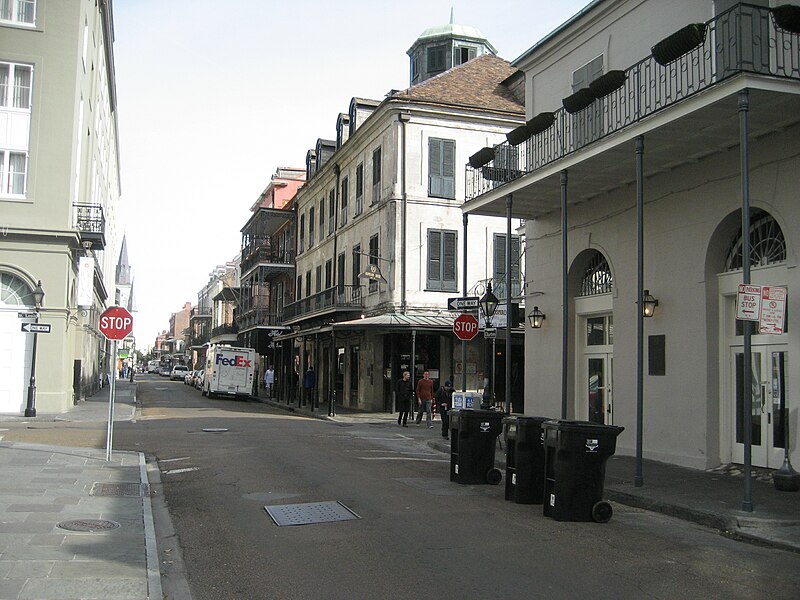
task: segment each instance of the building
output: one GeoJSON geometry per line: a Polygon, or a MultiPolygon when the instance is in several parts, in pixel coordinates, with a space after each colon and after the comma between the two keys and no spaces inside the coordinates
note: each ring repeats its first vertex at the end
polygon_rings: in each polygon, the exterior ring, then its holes
{"type": "MultiPolygon", "coordinates": [[[[448,297],[480,293],[497,274],[503,279],[496,289],[520,289],[519,255],[508,278],[494,266],[502,263],[507,224],[501,219],[480,216],[470,220],[466,234],[461,211],[465,189],[456,167],[488,142],[500,143],[508,131],[524,123],[520,76],[506,61],[487,53],[401,91],[393,91],[381,102],[353,97],[348,112],[338,116],[335,141],[320,139],[307,156],[307,181],[294,198],[297,217],[296,301],[284,307],[282,323],[292,331],[275,339],[284,343],[284,359],[277,367],[277,381],[296,382],[309,366],[316,369],[317,386],[312,395],[315,402],[334,400],[341,405],[367,410],[393,410],[392,384],[406,368],[420,377],[426,369],[437,383],[466,374],[466,384],[471,390],[483,386],[486,355],[482,338],[467,344],[465,365],[451,329],[455,314],[448,311],[448,297]],[[465,253],[465,234],[472,242],[465,253]]],[[[521,378],[521,334],[516,371],[521,378]]],[[[279,394],[292,394],[291,386],[279,387],[279,394]]]]}
{"type": "Polygon", "coordinates": [[[466,169],[471,188],[465,207],[466,214],[502,214],[510,198],[513,216],[526,219],[527,294],[547,316],[543,328],[526,331],[526,414],[570,418],[624,426],[617,452],[703,469],[734,462],[774,468],[782,464],[787,424],[792,458],[798,464],[798,380],[791,376],[800,350],[800,277],[796,269],[800,230],[790,225],[800,218],[794,175],[800,167],[800,60],[800,7],[770,8],[770,2],[596,0],[512,63],[525,73],[527,133],[495,150],[493,161],[466,169]],[[787,321],[752,327],[737,318],[737,289],[748,283],[788,289],[787,321]],[[518,168],[499,185],[484,174],[511,151],[519,157],[518,168]],[[752,384],[747,386],[748,362],[752,363],[752,384]]]}
{"type": "Polygon", "coordinates": [[[242,347],[254,348],[260,357],[259,373],[263,373],[269,364],[275,364],[276,335],[285,330],[281,323],[282,308],[294,298],[294,267],[295,255],[293,198],[306,179],[306,169],[279,167],[272,176],[269,184],[251,208],[252,215],[241,230],[242,238],[240,271],[241,299],[237,312],[238,344],[242,347]]]}
{"type": "Polygon", "coordinates": [[[113,41],[112,0],[8,0],[0,13],[0,253],[0,413],[28,413],[27,394],[35,354],[35,411],[51,413],[62,412],[97,387],[101,373],[110,368],[109,344],[98,331],[99,316],[115,299],[115,271],[121,240],[116,221],[120,196],[113,41]],[[33,292],[39,281],[45,294],[38,321],[50,325],[50,333],[22,334],[19,314],[35,310],[33,292]]]}

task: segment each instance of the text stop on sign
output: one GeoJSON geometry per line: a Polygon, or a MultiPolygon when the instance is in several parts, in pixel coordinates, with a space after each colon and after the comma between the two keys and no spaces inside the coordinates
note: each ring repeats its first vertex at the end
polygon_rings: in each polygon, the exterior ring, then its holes
{"type": "Polygon", "coordinates": [[[473,339],[478,334],[479,326],[477,319],[473,315],[465,313],[461,315],[454,320],[453,327],[454,334],[462,341],[468,341],[473,339]]]}
{"type": "Polygon", "coordinates": [[[123,307],[111,307],[104,312],[100,317],[99,324],[99,331],[107,338],[113,340],[120,340],[125,338],[132,332],[133,326],[133,319],[131,314],[123,307]]]}

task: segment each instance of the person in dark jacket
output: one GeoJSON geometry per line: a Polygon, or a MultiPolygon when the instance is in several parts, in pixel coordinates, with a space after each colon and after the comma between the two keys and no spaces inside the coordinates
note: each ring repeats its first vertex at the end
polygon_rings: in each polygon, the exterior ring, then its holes
{"type": "Polygon", "coordinates": [[[452,398],[454,390],[450,381],[448,380],[444,382],[444,384],[436,393],[436,405],[437,413],[440,414],[442,422],[442,437],[449,440],[449,409],[452,405],[452,398]]]}
{"type": "Polygon", "coordinates": [[[401,379],[396,382],[396,408],[398,412],[398,424],[404,427],[408,427],[407,422],[411,407],[412,397],[414,393],[414,387],[410,377],[410,372],[405,370],[401,379]]]}
{"type": "Polygon", "coordinates": [[[310,403],[313,408],[314,396],[314,389],[316,386],[316,375],[313,366],[309,366],[303,377],[303,385],[305,398],[303,403],[310,403]]]}

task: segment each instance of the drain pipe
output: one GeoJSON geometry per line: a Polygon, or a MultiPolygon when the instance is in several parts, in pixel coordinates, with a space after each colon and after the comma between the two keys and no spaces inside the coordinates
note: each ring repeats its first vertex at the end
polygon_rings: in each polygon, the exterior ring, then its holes
{"type": "MultiPolygon", "coordinates": [[[[334,291],[337,285],[338,263],[338,223],[340,188],[340,181],[341,169],[339,163],[334,163],[333,168],[336,180],[334,194],[334,232],[333,251],[332,280],[334,291]]],[[[335,322],[331,322],[331,340],[329,374],[329,405],[328,416],[336,416],[336,374],[337,360],[335,328],[335,322]]]]}
{"type": "Polygon", "coordinates": [[[407,268],[406,262],[407,254],[407,210],[406,167],[406,142],[407,136],[406,125],[410,120],[410,115],[407,113],[402,113],[397,116],[400,122],[401,136],[401,174],[400,178],[401,192],[401,250],[400,254],[401,274],[401,313],[405,314],[407,309],[406,290],[407,268]]]}

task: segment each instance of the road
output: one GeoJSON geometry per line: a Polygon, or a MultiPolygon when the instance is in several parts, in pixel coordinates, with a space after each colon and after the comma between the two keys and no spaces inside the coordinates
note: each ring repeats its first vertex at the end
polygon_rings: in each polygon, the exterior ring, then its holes
{"type": "Polygon", "coordinates": [[[542,516],[541,507],[506,503],[501,486],[463,486],[449,482],[449,457],[428,447],[426,441],[440,432],[422,427],[399,428],[394,423],[346,425],[297,416],[257,403],[207,399],[187,386],[152,376],[141,378],[137,394],[142,407],[138,421],[116,425],[115,447],[140,451],[157,460],[165,503],[178,538],[162,522],[156,524],[167,591],[185,576],[195,600],[228,598],[323,599],[484,598],[633,598],[774,599],[800,597],[800,555],[730,540],[711,530],[649,512],[614,504],[614,516],[608,524],[558,522],[542,516]],[[361,518],[349,520],[279,528],[266,512],[264,506],[339,501],[361,518]],[[225,428],[226,432],[203,432],[209,428],[225,428]]]}

